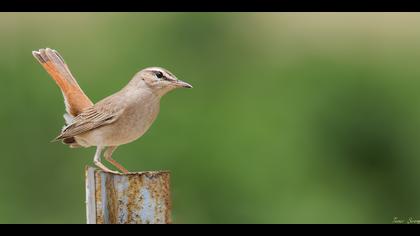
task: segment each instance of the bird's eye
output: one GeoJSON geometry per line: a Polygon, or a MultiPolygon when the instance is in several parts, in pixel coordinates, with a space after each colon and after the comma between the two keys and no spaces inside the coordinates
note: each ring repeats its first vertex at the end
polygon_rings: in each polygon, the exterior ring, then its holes
{"type": "Polygon", "coordinates": [[[155,72],[156,77],[160,79],[161,78],[163,77],[163,73],[159,71],[155,72]]]}

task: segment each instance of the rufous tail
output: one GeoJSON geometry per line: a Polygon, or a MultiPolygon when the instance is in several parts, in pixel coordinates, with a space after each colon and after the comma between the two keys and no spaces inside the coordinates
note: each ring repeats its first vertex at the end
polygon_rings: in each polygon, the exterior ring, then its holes
{"type": "Polygon", "coordinates": [[[66,111],[69,115],[65,114],[65,118],[67,123],[74,117],[81,113],[85,109],[93,105],[92,101],[88,98],[78,84],[76,80],[70,71],[64,60],[57,51],[49,48],[41,49],[37,51],[32,52],[33,56],[36,58],[55,81],[60,88],[64,98],[65,102],[66,111]]]}

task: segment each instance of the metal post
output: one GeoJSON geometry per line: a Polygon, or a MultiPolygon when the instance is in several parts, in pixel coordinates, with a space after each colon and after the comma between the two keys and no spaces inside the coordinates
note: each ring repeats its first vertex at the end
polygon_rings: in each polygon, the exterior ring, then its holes
{"type": "Polygon", "coordinates": [[[171,208],[170,189],[169,185],[170,179],[170,173],[166,171],[153,171],[123,174],[114,174],[102,171],[91,167],[86,167],[86,194],[87,224],[164,224],[171,223],[171,208]]]}

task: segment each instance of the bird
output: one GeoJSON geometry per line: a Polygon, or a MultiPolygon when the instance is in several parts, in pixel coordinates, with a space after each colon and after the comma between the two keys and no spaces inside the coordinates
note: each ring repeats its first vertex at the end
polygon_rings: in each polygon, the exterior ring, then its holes
{"type": "Polygon", "coordinates": [[[56,83],[60,89],[64,98],[65,110],[64,118],[65,124],[60,133],[53,141],[60,141],[72,148],[89,147],[96,147],[93,163],[103,171],[118,174],[122,173],[107,168],[102,161],[102,151],[105,159],[120,171],[125,174],[130,172],[125,167],[112,158],[112,154],[118,146],[130,143],[138,139],[147,132],[157,117],[160,109],[160,100],[166,93],[179,88],[193,88],[190,84],[179,79],[169,71],[161,67],[148,67],[137,72],[124,87],[115,93],[95,103],[84,93],[63,58],[58,51],[48,48],[42,48],[36,51],[32,51],[32,54],[56,83]]]}

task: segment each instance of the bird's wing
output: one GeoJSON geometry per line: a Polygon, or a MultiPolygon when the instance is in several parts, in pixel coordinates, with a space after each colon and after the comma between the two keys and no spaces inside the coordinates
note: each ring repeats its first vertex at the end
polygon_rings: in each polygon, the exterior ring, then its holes
{"type": "Polygon", "coordinates": [[[110,124],[116,121],[124,111],[124,106],[116,105],[112,103],[112,99],[99,102],[92,107],[85,109],[84,111],[74,118],[71,124],[63,128],[61,133],[54,141],[76,136],[99,127],[110,124]]]}

